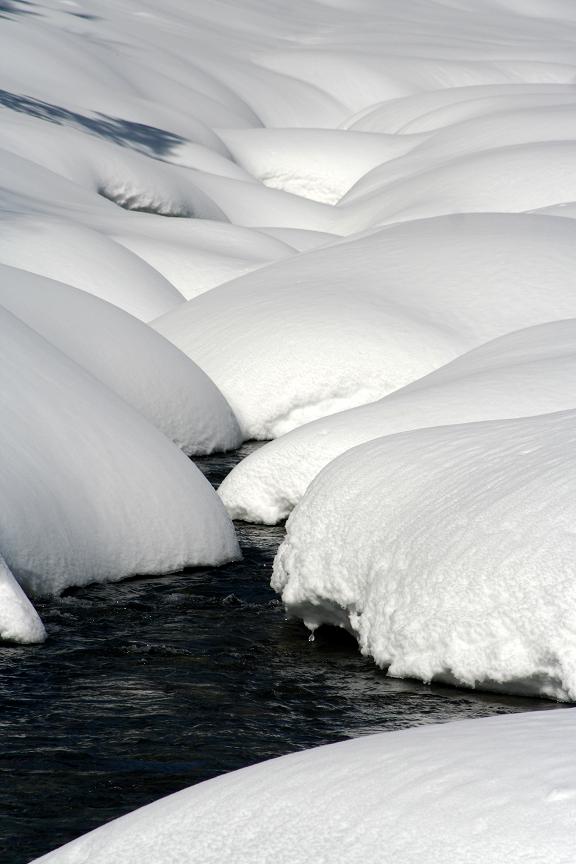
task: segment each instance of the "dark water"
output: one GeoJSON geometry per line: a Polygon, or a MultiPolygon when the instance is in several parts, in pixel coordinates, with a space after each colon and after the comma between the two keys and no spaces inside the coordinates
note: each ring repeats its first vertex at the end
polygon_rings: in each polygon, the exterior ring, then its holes
{"type": "MultiPolygon", "coordinates": [[[[196,570],[158,578],[140,578],[113,585],[98,585],[73,591],[38,607],[51,637],[44,647],[0,647],[0,861],[4,864],[23,864],[96,826],[159,797],[224,772],[288,752],[362,734],[430,722],[553,707],[553,703],[502,697],[388,679],[358,654],[353,640],[336,630],[319,631],[313,644],[301,624],[285,620],[283,610],[268,585],[272,561],[284,529],[238,525],[245,560],[216,570],[196,570]]],[[[247,445],[231,456],[195,460],[215,485],[251,447],[247,445]]]]}

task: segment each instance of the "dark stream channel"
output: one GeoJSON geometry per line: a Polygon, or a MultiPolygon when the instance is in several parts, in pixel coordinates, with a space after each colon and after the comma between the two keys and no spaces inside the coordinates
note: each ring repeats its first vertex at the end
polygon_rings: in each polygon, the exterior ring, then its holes
{"type": "MultiPolygon", "coordinates": [[[[159,797],[225,772],[285,753],[372,732],[397,729],[418,724],[553,707],[554,703],[500,696],[390,679],[357,653],[354,640],[337,630],[320,630],[311,644],[301,623],[286,620],[283,610],[268,584],[273,558],[284,529],[241,524],[237,526],[244,554],[243,561],[214,570],[192,570],[167,577],[140,578],[70,591],[38,606],[51,638],[43,647],[0,647],[0,861],[4,864],[22,864],[99,825],[159,797]]],[[[230,455],[195,460],[215,486],[254,445],[247,445],[230,455]]]]}

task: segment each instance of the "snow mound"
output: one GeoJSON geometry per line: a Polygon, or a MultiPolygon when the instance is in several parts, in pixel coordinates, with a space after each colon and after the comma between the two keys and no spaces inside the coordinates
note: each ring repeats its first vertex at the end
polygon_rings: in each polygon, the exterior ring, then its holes
{"type": "Polygon", "coordinates": [[[233,528],[218,498],[204,476],[172,443],[122,400],[10,312],[0,306],[0,389],[3,407],[0,431],[0,549],[11,572],[29,594],[52,594],[68,586],[121,578],[133,574],[162,573],[193,565],[217,565],[239,555],[233,528]]]}
{"type": "Polygon", "coordinates": [[[272,860],[286,864],[314,861],[347,864],[415,864],[419,862],[483,864],[573,864],[574,765],[566,756],[576,744],[576,711],[554,710],[459,722],[367,736],[274,759],[188,788],[122,817],[37,860],[43,864],[105,864],[118,860],[126,864],[193,864],[263,864],[272,860]]]}
{"type": "Polygon", "coordinates": [[[184,302],[182,295],[162,276],[139,257],[96,230],[70,220],[32,217],[4,218],[0,215],[0,262],[74,286],[111,303],[144,320],[149,320],[184,302]]]}
{"type": "Polygon", "coordinates": [[[259,449],[240,462],[224,480],[218,491],[232,518],[273,524],[285,518],[302,497],[311,481],[330,461],[351,448],[382,436],[414,429],[490,419],[502,419],[547,413],[576,407],[576,396],[573,385],[576,374],[576,319],[570,319],[536,326],[503,336],[457,358],[450,363],[378,401],[321,419],[300,427],[259,449]]]}
{"type": "Polygon", "coordinates": [[[290,243],[267,235],[263,232],[230,224],[196,219],[168,219],[150,214],[130,214],[131,219],[102,226],[115,241],[137,255],[165,277],[186,299],[190,299],[220,284],[272,261],[293,255],[294,249],[290,243]]]}
{"type": "Polygon", "coordinates": [[[240,430],[230,408],[214,384],[199,367],[151,328],[119,308],[75,288],[22,271],[0,265],[0,303],[48,340],[65,354],[101,381],[149,420],[188,454],[202,454],[236,448],[241,440],[240,430]]]}
{"type": "Polygon", "coordinates": [[[437,90],[428,90],[370,106],[358,114],[347,119],[343,127],[352,131],[381,132],[392,134],[417,134],[433,132],[465,120],[513,107],[559,104],[572,104],[576,98],[571,84],[527,83],[515,83],[454,87],[437,90]]]}
{"type": "MultiPolygon", "coordinates": [[[[512,107],[502,114],[499,110],[495,115],[482,116],[465,120],[437,132],[432,136],[401,136],[401,140],[426,139],[401,157],[384,163],[365,173],[343,199],[348,202],[379,190],[390,189],[391,185],[408,178],[413,178],[437,166],[447,165],[466,156],[529,144],[551,142],[576,142],[576,121],[573,104],[556,106],[547,104],[540,107],[532,105],[528,108],[512,107]]],[[[509,208],[494,207],[502,211],[509,208]]]]}
{"type": "Polygon", "coordinates": [[[308,421],[379,399],[488,340],[520,328],[557,319],[576,317],[576,296],[572,287],[576,260],[576,229],[572,220],[534,215],[470,214],[403,223],[278,262],[223,285],[174,309],[152,324],[205,370],[228,400],[246,437],[266,439],[279,436],[308,421]]]}
{"type": "Polygon", "coordinates": [[[245,169],[269,187],[283,190],[328,204],[335,204],[357,180],[377,165],[402,155],[414,148],[424,136],[409,136],[377,135],[359,132],[347,132],[340,130],[296,129],[249,129],[245,130],[223,130],[220,134],[234,157],[245,169]]]}
{"type": "Polygon", "coordinates": [[[46,638],[46,632],[38,614],[18,583],[17,583],[0,554],[0,640],[16,642],[27,644],[43,642],[46,638]]]}
{"type": "Polygon", "coordinates": [[[432,216],[465,213],[519,213],[576,199],[576,177],[573,168],[576,157],[576,140],[564,141],[551,141],[499,147],[457,157],[448,162],[384,185],[357,199],[351,200],[343,199],[340,214],[345,220],[349,231],[362,230],[371,226],[427,218],[432,216]]]}
{"type": "Polygon", "coordinates": [[[287,522],[287,536],[275,560],[273,583],[291,614],[302,617],[311,629],[328,622],[350,629],[363,651],[395,677],[447,680],[461,684],[568,700],[576,700],[576,667],[574,649],[576,626],[576,588],[573,578],[576,469],[571,455],[576,439],[576,410],[526,418],[431,428],[381,438],[354,448],[332,462],[317,476],[287,522]]]}

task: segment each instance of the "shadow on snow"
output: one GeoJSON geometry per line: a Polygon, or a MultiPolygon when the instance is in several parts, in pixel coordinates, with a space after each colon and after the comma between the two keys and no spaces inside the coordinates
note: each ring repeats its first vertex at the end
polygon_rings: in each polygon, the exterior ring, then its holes
{"type": "MultiPolygon", "coordinates": [[[[41,100],[0,89],[0,105],[10,110],[60,125],[72,126],[120,145],[144,151],[150,155],[161,157],[170,153],[172,149],[186,140],[180,136],[158,128],[97,113],[93,116],[87,116],[41,100]]],[[[0,0],[0,16],[13,4],[0,0]]]]}

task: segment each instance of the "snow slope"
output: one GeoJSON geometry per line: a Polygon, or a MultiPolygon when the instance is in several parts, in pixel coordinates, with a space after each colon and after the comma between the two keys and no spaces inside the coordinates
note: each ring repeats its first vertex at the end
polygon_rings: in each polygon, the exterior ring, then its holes
{"type": "Polygon", "coordinates": [[[576,260],[576,227],[572,220],[536,215],[471,214],[408,222],[307,252],[247,274],[177,307],[152,324],[208,373],[231,405],[246,437],[274,438],[306,422],[381,398],[486,341],[525,326],[576,316],[576,295],[572,286],[576,260]]]}
{"type": "Polygon", "coordinates": [[[149,327],[117,307],[67,285],[0,265],[0,303],[39,333],[69,357],[105,384],[162,431],[187,453],[201,454],[235,448],[241,439],[237,423],[229,407],[213,383],[202,370],[149,327]]]}
{"type": "Polygon", "coordinates": [[[0,546],[5,562],[28,594],[52,594],[68,586],[125,577],[132,574],[161,573],[199,564],[219,564],[239,555],[233,528],[209,482],[173,444],[120,398],[9,311],[0,306],[0,397],[2,408],[0,435],[0,546]]]}
{"type": "Polygon", "coordinates": [[[43,864],[105,864],[167,864],[171,862],[217,864],[300,864],[306,860],[347,864],[415,864],[419,862],[483,864],[572,864],[574,852],[574,764],[567,756],[576,744],[576,711],[556,710],[437,725],[369,736],[289,755],[225,775],[169,796],[106,825],[37,860],[43,864]]]}
{"type": "Polygon", "coordinates": [[[277,555],[272,583],[292,614],[302,618],[313,629],[324,622],[346,627],[357,637],[362,652],[373,657],[391,676],[447,680],[461,684],[568,700],[576,700],[576,668],[574,646],[576,627],[576,588],[573,577],[576,472],[571,454],[576,440],[576,410],[533,417],[430,428],[389,436],[355,447],[330,463],[316,478],[287,522],[287,537],[277,555]]]}
{"type": "Polygon", "coordinates": [[[333,459],[353,447],[382,436],[414,429],[492,419],[520,417],[576,408],[574,385],[576,373],[576,319],[570,319],[540,325],[508,334],[460,356],[447,365],[377,401],[306,424],[257,450],[241,461],[224,480],[218,491],[232,518],[273,524],[285,518],[302,497],[313,478],[333,459]]]}

